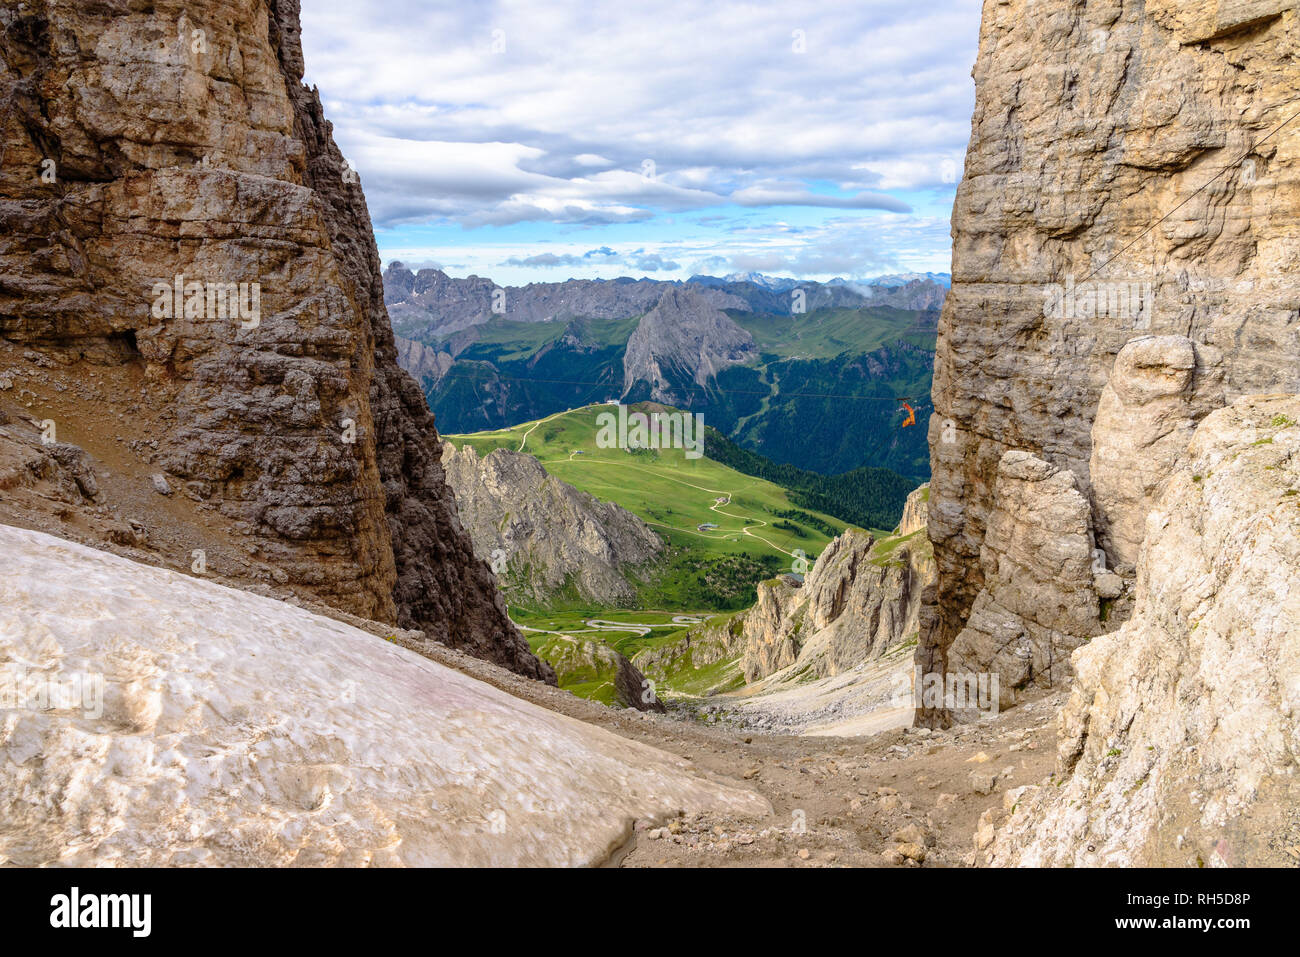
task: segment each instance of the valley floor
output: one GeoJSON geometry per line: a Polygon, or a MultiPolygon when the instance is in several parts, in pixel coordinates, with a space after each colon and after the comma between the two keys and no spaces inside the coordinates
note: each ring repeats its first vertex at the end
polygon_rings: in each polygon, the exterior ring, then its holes
{"type": "Polygon", "coordinates": [[[800,678],[803,667],[799,663],[734,691],[694,700],[691,705],[704,711],[706,720],[736,729],[825,737],[858,737],[910,726],[913,717],[912,682],[914,644],[897,647],[882,657],[869,659],[840,674],[811,680],[800,678]]]}
{"type": "Polygon", "coordinates": [[[974,864],[975,839],[983,819],[1003,814],[1009,791],[1022,785],[1040,784],[1052,774],[1055,756],[1055,717],[1064,693],[1029,698],[997,717],[939,732],[899,727],[862,737],[752,733],[683,718],[609,708],[527,679],[449,649],[421,644],[408,647],[531,702],[604,728],[629,739],[679,755],[708,776],[740,781],[765,797],[775,810],[767,820],[685,817],[658,828],[638,822],[624,846],[613,855],[608,865],[628,867],[911,866],[961,866],[974,864]]]}

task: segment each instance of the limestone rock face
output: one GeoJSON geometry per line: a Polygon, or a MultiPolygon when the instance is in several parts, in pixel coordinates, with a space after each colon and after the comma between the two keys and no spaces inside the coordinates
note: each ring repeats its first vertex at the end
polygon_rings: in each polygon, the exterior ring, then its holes
{"type": "Polygon", "coordinates": [[[1088,503],[1079,490],[1073,474],[1024,451],[1008,451],[1000,460],[991,521],[980,556],[985,584],[973,606],[967,624],[948,650],[948,672],[969,673],[996,672],[1003,705],[1013,703],[1015,689],[1036,685],[1048,687],[1070,676],[1069,655],[1078,645],[1101,630],[1099,600],[1093,582],[1094,557],[1088,503]]]}
{"type": "Polygon", "coordinates": [[[794,664],[800,649],[805,603],[799,600],[799,586],[785,577],[758,584],[755,604],[746,615],[744,622],[745,642],[742,663],[745,680],[751,682],[794,664]]]}
{"type": "Polygon", "coordinates": [[[298,0],[100,4],[50,0],[0,11],[0,97],[12,106],[3,114],[0,219],[5,242],[0,250],[0,335],[59,363],[94,363],[138,369],[141,410],[121,426],[156,444],[156,464],[219,518],[201,534],[248,536],[290,584],[357,616],[397,623],[533,676],[548,676],[507,618],[487,567],[474,557],[443,480],[434,423],[418,387],[397,364],[370,220],[360,186],[333,142],[317,95],[303,86],[298,0]]]}
{"type": "Polygon", "coordinates": [[[670,287],[640,321],[628,341],[624,357],[624,394],[638,382],[649,383],[651,400],[672,404],[680,403],[674,387],[684,382],[706,385],[722,369],[752,357],[756,349],[752,336],[717,307],[707,293],[693,287],[670,287]]]}
{"type": "Polygon", "coordinates": [[[482,457],[468,444],[458,450],[444,442],[443,457],[448,481],[456,494],[459,513],[480,558],[491,562],[496,551],[504,563],[497,573],[510,594],[541,602],[571,584],[587,601],[613,604],[636,596],[627,575],[641,572],[663,552],[664,541],[635,515],[611,503],[602,502],[549,474],[534,456],[498,448],[482,457]]]}
{"type": "Polygon", "coordinates": [[[450,369],[455,360],[449,353],[399,336],[395,338],[399,365],[419,381],[430,380],[434,382],[440,381],[450,369]]]}
{"type": "Polygon", "coordinates": [[[926,527],[928,514],[929,492],[929,484],[926,483],[910,493],[905,501],[903,514],[896,534],[906,536],[926,527]]]}
{"type": "Polygon", "coordinates": [[[751,682],[796,665],[811,678],[837,675],[871,658],[879,657],[917,634],[923,593],[934,581],[934,567],[923,529],[877,542],[870,534],[852,529],[834,539],[820,555],[801,586],[783,578],[759,586],[757,603],[744,618],[745,650],[743,664],[746,680],[751,682]]]}
{"type": "MultiPolygon", "coordinates": [[[[953,283],[940,320],[930,427],[932,472],[929,526],[940,575],[934,625],[923,632],[916,660],[924,671],[940,671],[984,584],[980,551],[993,523],[998,465],[1008,449],[1022,449],[1074,474],[1085,499],[1105,510],[1097,525],[1108,543],[1112,521],[1119,523],[1120,549],[1129,555],[1141,477],[1112,504],[1093,487],[1093,426],[1117,356],[1131,338],[1176,336],[1191,340],[1199,360],[1194,378],[1219,376],[1226,399],[1250,393],[1300,390],[1300,353],[1295,316],[1300,304],[1300,205],[1300,143],[1291,127],[1268,138],[1294,111],[1300,16],[1291,2],[1231,3],[1214,0],[1120,0],[1083,4],[1058,0],[985,2],[978,58],[972,137],[953,212],[953,283]]],[[[1180,400],[1175,393],[1155,401],[1164,422],[1148,435],[1182,433],[1180,400]]],[[[1113,468],[1130,453],[1114,446],[1098,453],[1113,468]]]]}
{"type": "Polygon", "coordinates": [[[991,863],[1012,865],[1293,866],[1300,840],[1293,811],[1300,801],[1300,594],[1295,585],[1300,553],[1300,400],[1296,396],[1245,397],[1205,418],[1196,431],[1185,459],[1158,496],[1147,518],[1133,617],[1121,628],[1075,651],[1073,658],[1078,677],[1059,719],[1059,769],[1065,785],[1044,788],[1025,798],[989,853],[991,863]]]}
{"type": "Polygon", "coordinates": [[[1159,485],[1168,477],[1187,446],[1197,421],[1213,408],[1222,405],[1222,391],[1212,370],[1219,364],[1198,363],[1196,345],[1181,335],[1134,338],[1121,349],[1108,383],[1103,390],[1093,427],[1090,466],[1097,543],[1130,578],[1144,534],[1145,518],[1159,485]]]}

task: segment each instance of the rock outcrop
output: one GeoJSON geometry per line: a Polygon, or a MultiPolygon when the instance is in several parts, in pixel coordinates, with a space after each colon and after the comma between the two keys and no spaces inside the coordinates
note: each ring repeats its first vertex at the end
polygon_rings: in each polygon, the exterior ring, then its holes
{"type": "Polygon", "coordinates": [[[634,514],[614,504],[603,502],[549,474],[534,456],[499,448],[482,457],[468,443],[457,449],[445,442],[442,455],[448,482],[455,492],[459,514],[480,559],[499,562],[494,567],[508,596],[543,603],[571,587],[582,600],[602,604],[625,603],[637,595],[630,577],[645,576],[665,547],[662,538],[634,514]]]}
{"type": "Polygon", "coordinates": [[[655,644],[640,650],[632,657],[633,664],[659,688],[686,689],[693,693],[706,696],[744,684],[740,661],[744,651],[743,612],[728,616],[717,616],[689,627],[681,638],[671,642],[655,644]]]}
{"type": "MultiPolygon", "coordinates": [[[[984,4],[972,137],[954,208],[953,284],[940,323],[930,427],[932,478],[929,524],[939,575],[938,598],[916,656],[925,672],[941,672],[986,583],[981,554],[988,530],[998,525],[997,473],[1005,452],[1021,449],[1073,474],[1109,570],[1126,572],[1150,497],[1190,426],[1218,402],[1253,392],[1300,391],[1300,359],[1294,316],[1300,307],[1300,207],[1300,143],[1288,121],[1298,74],[1293,52],[1300,41],[1300,14],[1290,2],[1221,3],[1216,0],[1116,0],[1107,3],[1009,0],[984,4]],[[1149,335],[1158,338],[1125,356],[1108,397],[1103,396],[1124,345],[1149,335]]],[[[1123,620],[1124,603],[1117,603],[1110,627],[1123,620]]]]}
{"type": "MultiPolygon", "coordinates": [[[[434,424],[419,388],[397,364],[371,225],[359,183],[334,144],[317,95],[303,86],[298,0],[230,0],[219,5],[164,0],[134,7],[51,0],[25,9],[10,4],[0,11],[3,115],[0,214],[5,239],[0,255],[0,336],[60,365],[91,363],[128,386],[96,410],[130,441],[152,442],[148,464],[188,500],[167,518],[215,549],[230,536],[246,538],[287,583],[351,613],[408,627],[535,677],[549,676],[509,621],[487,565],[475,558],[444,482],[434,424]]],[[[60,424],[65,433],[101,431],[89,410],[70,410],[60,424]]]]}
{"type": "Polygon", "coordinates": [[[751,683],[794,664],[802,647],[802,636],[805,605],[799,583],[783,577],[760,583],[757,587],[756,601],[744,618],[744,642],[742,668],[746,682],[751,683]]]}
{"type": "Polygon", "coordinates": [[[669,288],[640,321],[628,341],[624,357],[624,392],[626,396],[639,382],[649,385],[648,399],[672,405],[681,405],[684,397],[678,392],[687,384],[708,386],[719,371],[731,365],[745,362],[757,354],[752,336],[711,302],[707,293],[692,286],[669,288]]]}
{"type": "Polygon", "coordinates": [[[1244,397],[1202,421],[1180,466],[1149,510],[1138,571],[1135,612],[1122,628],[1082,646],[1072,656],[1078,676],[1059,719],[1059,768],[1064,785],[1027,790],[985,859],[997,865],[1293,866],[1300,857],[1300,774],[1300,593],[1295,584],[1300,562],[1300,398],[1293,396],[1244,397]]]}
{"type": "Polygon", "coordinates": [[[999,462],[990,522],[981,552],[984,586],[974,602],[966,625],[948,649],[948,672],[964,674],[997,673],[1002,707],[1014,702],[1016,690],[1032,686],[1050,687],[1070,676],[1069,655],[1076,647],[1101,631],[1099,598],[1094,585],[1094,547],[1089,525],[1089,506],[1070,471],[1057,468],[1025,451],[1008,451],[999,462]]]}
{"type": "Polygon", "coordinates": [[[274,600],[131,561],[36,532],[0,526],[0,813],[0,862],[8,866],[587,866],[603,864],[632,836],[634,821],[666,823],[684,811],[758,817],[772,812],[768,802],[751,791],[707,779],[680,758],[520,699],[373,634],[274,600]]]}
{"type": "MultiPolygon", "coordinates": [[[[837,675],[869,659],[878,657],[918,636],[923,595],[934,583],[935,569],[923,527],[878,541],[868,533],[851,529],[834,539],[818,557],[802,584],[785,576],[759,585],[756,605],[745,615],[743,668],[746,680],[752,682],[792,668],[801,680],[837,675]]],[[[908,497],[913,515],[925,493],[924,486],[908,497]]]]}
{"type": "Polygon", "coordinates": [[[654,713],[665,713],[667,709],[660,699],[654,682],[649,679],[623,654],[603,642],[575,635],[554,635],[548,637],[537,646],[538,654],[555,669],[559,686],[583,697],[616,707],[654,713]]]}
{"type": "Polygon", "coordinates": [[[928,518],[929,484],[926,483],[909,494],[904,504],[904,510],[895,534],[902,536],[907,536],[926,527],[928,518]]]}
{"type": "Polygon", "coordinates": [[[440,351],[430,346],[398,336],[395,340],[399,365],[419,381],[428,380],[435,383],[441,381],[454,364],[454,358],[447,351],[440,351]]]}
{"type": "Polygon", "coordinates": [[[1144,533],[1145,519],[1157,490],[1173,470],[1186,449],[1197,422],[1209,411],[1223,404],[1221,385],[1216,378],[1217,364],[1198,363],[1198,350],[1191,340],[1177,335],[1133,339],[1121,349],[1110,378],[1103,390],[1093,427],[1090,466],[1094,520],[1098,543],[1124,575],[1131,578],[1144,533]]]}

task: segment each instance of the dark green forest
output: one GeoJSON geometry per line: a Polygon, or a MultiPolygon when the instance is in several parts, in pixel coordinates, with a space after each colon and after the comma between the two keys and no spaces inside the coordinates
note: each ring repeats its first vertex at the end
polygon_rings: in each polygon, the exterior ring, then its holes
{"type": "MultiPolygon", "coordinates": [[[[705,415],[705,422],[742,448],[803,471],[837,477],[864,467],[890,470],[918,484],[930,477],[925,421],[904,430],[903,398],[919,410],[928,401],[933,360],[935,313],[884,308],[852,310],[826,309],[798,317],[730,313],[732,319],[751,332],[761,354],[750,364],[727,367],[703,388],[692,380],[692,370],[664,370],[678,407],[705,415]]],[[[456,362],[442,380],[422,382],[440,432],[458,434],[498,429],[623,395],[623,357],[627,341],[639,319],[574,321],[539,323],[497,320],[430,344],[456,353],[456,362]]],[[[623,399],[630,404],[651,398],[648,383],[636,383],[623,399]]],[[[876,500],[855,513],[883,514],[884,500],[876,500]]]]}
{"type": "Polygon", "coordinates": [[[706,426],[705,456],[740,472],[770,481],[788,490],[791,499],[798,505],[816,510],[864,528],[889,530],[898,526],[907,496],[920,483],[887,469],[864,467],[837,475],[827,476],[788,464],[777,463],[736,445],[716,430],[706,426]]]}

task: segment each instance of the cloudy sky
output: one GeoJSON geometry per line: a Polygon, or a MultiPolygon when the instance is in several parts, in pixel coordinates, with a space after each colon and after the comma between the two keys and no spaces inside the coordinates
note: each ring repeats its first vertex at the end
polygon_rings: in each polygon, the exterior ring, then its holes
{"type": "Polygon", "coordinates": [[[455,277],[476,273],[508,284],[628,275],[672,279],[753,271],[800,278],[865,277],[900,271],[947,271],[950,262],[949,213],[969,134],[980,0],[873,0],[739,3],[723,0],[465,2],[445,0],[304,0],[303,19],[309,84],[318,85],[340,147],[362,177],[383,260],[439,266],[455,277]]]}

